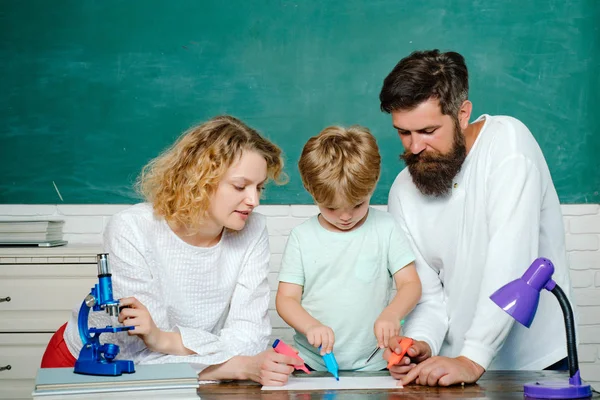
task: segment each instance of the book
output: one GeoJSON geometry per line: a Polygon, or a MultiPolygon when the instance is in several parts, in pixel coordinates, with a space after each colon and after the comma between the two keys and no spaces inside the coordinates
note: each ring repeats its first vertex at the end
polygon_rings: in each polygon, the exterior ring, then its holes
{"type": "Polygon", "coordinates": [[[36,232],[61,231],[64,224],[64,220],[2,220],[0,223],[0,233],[23,233],[36,232]]]}
{"type": "Polygon", "coordinates": [[[66,243],[63,239],[63,231],[64,220],[2,220],[0,223],[0,245],[29,245],[48,246],[61,245],[66,243]]]}
{"type": "Polygon", "coordinates": [[[17,233],[0,233],[0,241],[7,242],[33,241],[43,241],[62,240],[62,232],[19,232],[17,233]]]}
{"type": "Polygon", "coordinates": [[[118,397],[120,395],[130,397],[135,394],[150,397],[152,393],[161,396],[176,397],[191,395],[196,396],[196,390],[198,386],[198,379],[197,372],[188,363],[175,363],[173,364],[161,364],[135,365],[136,372],[129,374],[123,374],[119,376],[102,376],[77,374],[73,372],[73,368],[39,368],[36,378],[34,390],[32,394],[33,398],[43,398],[49,400],[53,398],[61,398],[73,395],[80,397],[84,395],[88,398],[118,397]]]}

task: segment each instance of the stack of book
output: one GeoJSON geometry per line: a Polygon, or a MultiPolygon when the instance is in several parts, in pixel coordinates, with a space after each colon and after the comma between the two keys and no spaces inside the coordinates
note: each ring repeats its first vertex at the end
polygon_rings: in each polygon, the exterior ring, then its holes
{"type": "Polygon", "coordinates": [[[196,371],[187,363],[136,365],[134,373],[117,376],[107,376],[83,375],[74,373],[72,368],[39,368],[36,378],[34,390],[32,394],[33,398],[48,400],[69,398],[88,399],[120,398],[127,399],[150,399],[155,398],[172,399],[197,399],[198,377],[196,371]]]}
{"type": "Polygon", "coordinates": [[[8,245],[12,246],[21,245],[33,245],[43,247],[49,247],[63,245],[67,243],[63,238],[63,230],[64,220],[4,220],[0,222],[0,245],[8,245]]]}

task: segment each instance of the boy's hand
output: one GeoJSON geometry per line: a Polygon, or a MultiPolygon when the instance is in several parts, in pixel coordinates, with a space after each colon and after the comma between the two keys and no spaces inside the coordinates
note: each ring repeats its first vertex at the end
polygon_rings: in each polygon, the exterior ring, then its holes
{"type": "Polygon", "coordinates": [[[331,328],[321,324],[315,325],[308,328],[306,335],[308,342],[315,347],[321,346],[321,350],[320,354],[324,355],[333,351],[333,348],[335,339],[333,330],[331,328]]]}
{"type": "Polygon", "coordinates": [[[385,310],[380,314],[374,325],[374,333],[377,339],[378,345],[381,348],[387,348],[390,343],[390,339],[395,336],[398,336],[400,332],[400,318],[395,313],[385,310]]]}

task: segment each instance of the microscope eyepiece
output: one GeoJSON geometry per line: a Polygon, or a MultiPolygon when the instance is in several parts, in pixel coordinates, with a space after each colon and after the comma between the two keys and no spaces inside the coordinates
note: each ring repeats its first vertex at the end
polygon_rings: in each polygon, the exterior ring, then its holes
{"type": "Polygon", "coordinates": [[[98,275],[99,277],[108,275],[109,277],[110,275],[110,269],[108,261],[108,253],[102,253],[97,255],[97,261],[98,275]]]}

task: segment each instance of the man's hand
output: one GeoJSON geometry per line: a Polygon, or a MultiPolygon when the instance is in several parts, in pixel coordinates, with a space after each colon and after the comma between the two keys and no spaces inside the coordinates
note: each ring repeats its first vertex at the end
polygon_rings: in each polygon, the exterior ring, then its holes
{"type": "Polygon", "coordinates": [[[405,376],[400,379],[400,384],[406,385],[414,381],[417,384],[431,386],[448,386],[461,383],[474,383],[482,376],[485,371],[483,367],[467,358],[462,356],[451,358],[438,356],[430,358],[417,365],[408,372],[405,376]]]}
{"type": "MultiPolygon", "coordinates": [[[[414,340],[412,345],[408,350],[405,356],[400,362],[400,363],[391,367],[390,372],[391,376],[396,379],[400,379],[402,378],[419,363],[431,357],[431,350],[428,344],[424,341],[414,340]]],[[[401,354],[400,342],[403,337],[396,336],[389,339],[389,346],[385,351],[383,356],[386,361],[389,360],[392,351],[397,354],[401,354]]]]}

